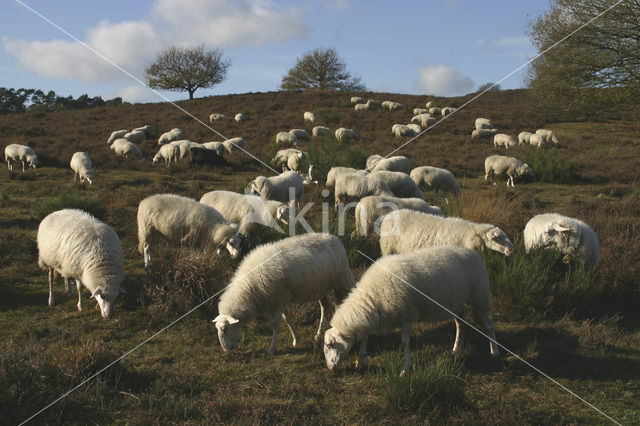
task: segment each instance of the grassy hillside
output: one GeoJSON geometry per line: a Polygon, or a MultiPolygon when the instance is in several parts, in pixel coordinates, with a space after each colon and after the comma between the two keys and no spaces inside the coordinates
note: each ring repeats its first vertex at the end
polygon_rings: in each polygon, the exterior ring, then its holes
{"type": "MultiPolygon", "coordinates": [[[[274,174],[255,159],[238,152],[220,166],[152,165],[158,134],[178,126],[189,140],[204,142],[222,138],[170,104],[134,104],[55,113],[30,113],[0,116],[0,144],[23,143],[34,148],[43,164],[39,169],[0,171],[0,404],[8,424],[23,421],[223,288],[240,261],[165,247],[154,250],[154,267],[146,272],[137,249],[136,212],[138,203],[150,194],[170,192],[197,198],[214,189],[240,191],[256,176],[274,174]],[[103,320],[84,291],[85,312],[76,312],[76,296],[64,296],[62,283],[55,288],[56,307],[47,307],[47,273],[37,267],[36,231],[40,220],[50,211],[68,205],[84,206],[113,227],[120,236],[125,254],[126,294],[119,299],[114,319],[103,320]],[[140,144],[144,159],[117,159],[105,142],[113,130],[137,127],[151,123],[155,138],[140,144]],[[75,151],[89,152],[97,174],[93,186],[75,183],[68,162],[75,151]]],[[[462,202],[440,205],[448,214],[496,224],[510,236],[518,252],[509,259],[493,253],[484,253],[492,282],[493,316],[498,341],[620,423],[640,423],[640,318],[637,311],[640,258],[640,121],[627,108],[597,116],[549,110],[528,97],[525,90],[487,93],[394,154],[409,156],[413,166],[430,165],[450,169],[463,185],[462,202]],[[600,238],[601,256],[597,271],[588,274],[575,264],[565,265],[556,254],[524,255],[521,230],[532,215],[551,211],[580,218],[591,225],[600,238]],[[508,154],[530,163],[536,171],[536,178],[516,182],[516,189],[507,189],[503,180],[495,187],[483,181],[485,156],[502,153],[487,140],[471,141],[470,134],[476,117],[489,117],[499,131],[516,136],[519,131],[553,128],[561,143],[553,149],[509,148],[508,154]]],[[[417,366],[411,377],[396,378],[401,359],[399,333],[370,338],[368,371],[329,374],[320,349],[311,345],[319,311],[316,304],[294,307],[290,313],[301,334],[301,345],[292,349],[286,327],[281,327],[277,355],[267,357],[271,324],[265,317],[249,323],[238,351],[223,354],[211,319],[218,313],[213,299],[36,417],[39,423],[179,423],[262,422],[333,423],[337,422],[450,423],[604,423],[607,419],[509,354],[491,360],[487,342],[469,328],[463,353],[451,356],[455,330],[453,322],[413,326],[411,347],[417,366]]],[[[391,137],[391,125],[410,122],[413,109],[432,99],[437,106],[462,106],[471,96],[449,99],[396,94],[364,93],[273,92],[212,97],[177,103],[207,125],[210,112],[224,113],[228,119],[213,125],[223,137],[244,137],[249,152],[267,164],[275,152],[274,139],[277,132],[313,126],[303,121],[303,111],[315,111],[318,125],[353,128],[363,137],[357,143],[339,144],[329,137],[305,144],[320,172],[335,164],[362,167],[368,154],[387,154],[409,140],[391,137]],[[404,103],[404,111],[353,111],[350,95],[404,103]],[[250,119],[241,124],[231,119],[239,111],[250,119]]],[[[358,249],[374,258],[380,256],[375,237],[350,239],[354,221],[349,218],[343,239],[356,279],[370,264],[358,249]]],[[[322,186],[306,186],[303,201],[315,203],[306,217],[313,230],[321,231],[322,215],[322,186]]],[[[244,250],[284,235],[265,231],[247,241],[244,250]]],[[[330,227],[335,233],[338,225],[332,216],[330,227]]]]}

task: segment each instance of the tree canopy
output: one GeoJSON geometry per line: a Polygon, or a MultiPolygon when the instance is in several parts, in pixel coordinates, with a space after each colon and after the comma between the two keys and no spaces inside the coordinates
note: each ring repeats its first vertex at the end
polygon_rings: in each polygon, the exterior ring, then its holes
{"type": "Polygon", "coordinates": [[[352,76],[346,69],[346,65],[338,55],[337,51],[333,48],[318,48],[303,55],[282,79],[281,88],[287,90],[305,89],[314,88],[329,90],[338,90],[361,91],[366,90],[360,78],[352,76]]]}
{"type": "Polygon", "coordinates": [[[185,91],[189,93],[189,99],[193,99],[193,95],[197,89],[211,87],[223,81],[231,62],[223,58],[223,53],[218,49],[205,51],[204,46],[185,48],[173,46],[158,53],[153,63],[146,68],[146,76],[149,87],[162,90],[179,91],[185,91]]]}
{"type": "Polygon", "coordinates": [[[90,97],[85,93],[77,98],[73,98],[73,96],[64,97],[56,95],[55,91],[50,91],[45,94],[42,90],[21,88],[19,89],[0,87],[0,114],[17,113],[28,111],[37,111],[42,112],[51,111],[80,109],[98,106],[110,105],[114,106],[122,103],[122,98],[118,97],[105,101],[100,96],[90,97]]]}

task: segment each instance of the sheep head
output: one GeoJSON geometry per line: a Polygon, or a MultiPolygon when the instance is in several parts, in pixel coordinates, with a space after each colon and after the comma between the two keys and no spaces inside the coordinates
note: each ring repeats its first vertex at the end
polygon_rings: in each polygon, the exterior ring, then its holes
{"type": "Polygon", "coordinates": [[[229,315],[221,314],[212,320],[217,328],[219,340],[222,348],[225,352],[229,350],[234,349],[238,346],[242,325],[239,319],[234,318],[229,315]]]}
{"type": "Polygon", "coordinates": [[[340,366],[341,362],[348,357],[348,353],[355,342],[355,338],[346,336],[341,333],[335,328],[331,328],[325,332],[323,349],[326,363],[329,370],[332,371],[340,366]]]}
{"type": "Polygon", "coordinates": [[[565,246],[564,241],[567,240],[569,235],[571,231],[570,227],[563,225],[557,222],[551,222],[544,225],[540,243],[540,247],[544,248],[552,246],[559,248],[565,246]]]}
{"type": "MultiPolygon", "coordinates": [[[[235,233],[227,236],[224,239],[220,244],[216,252],[219,255],[223,249],[227,250],[233,258],[237,258],[240,253],[240,249],[244,236],[239,233],[235,233]]],[[[236,224],[232,224],[235,225],[234,230],[237,231],[238,227],[236,224]]]]}
{"type": "Polygon", "coordinates": [[[99,287],[94,292],[91,297],[96,299],[100,308],[102,317],[105,318],[110,318],[113,314],[114,309],[115,301],[120,294],[127,293],[122,287],[117,287],[116,289],[112,289],[99,287]]]}
{"type": "Polygon", "coordinates": [[[483,233],[482,238],[484,242],[486,247],[490,249],[504,254],[508,256],[512,255],[515,251],[514,247],[512,243],[507,236],[500,228],[494,227],[483,233]]]}
{"type": "Polygon", "coordinates": [[[523,163],[518,169],[517,171],[519,176],[530,175],[531,177],[534,173],[533,168],[529,165],[527,163],[523,163]]]}

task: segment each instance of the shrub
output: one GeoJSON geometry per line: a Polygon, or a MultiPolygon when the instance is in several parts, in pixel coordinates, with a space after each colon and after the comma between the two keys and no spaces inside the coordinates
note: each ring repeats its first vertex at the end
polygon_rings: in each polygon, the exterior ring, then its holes
{"type": "Polygon", "coordinates": [[[368,154],[360,148],[356,146],[350,146],[348,144],[340,144],[332,134],[326,136],[317,138],[318,142],[308,147],[307,151],[309,154],[310,162],[315,165],[315,172],[324,179],[331,167],[337,166],[341,166],[359,168],[364,168],[368,154]]]}
{"type": "Polygon", "coordinates": [[[340,122],[341,116],[334,108],[321,107],[317,109],[316,115],[318,116],[319,122],[330,124],[336,124],[340,122]]]}
{"type": "Polygon", "coordinates": [[[534,171],[534,178],[539,181],[543,182],[560,183],[569,183],[577,179],[580,166],[575,160],[567,158],[558,158],[558,151],[555,147],[547,148],[537,148],[533,146],[528,146],[521,160],[531,166],[534,171]]]}
{"type": "Polygon", "coordinates": [[[37,211],[38,218],[41,220],[52,212],[67,208],[83,210],[102,220],[105,217],[106,209],[104,202],[97,198],[83,197],[72,193],[68,193],[57,197],[45,200],[40,206],[37,211]]]}

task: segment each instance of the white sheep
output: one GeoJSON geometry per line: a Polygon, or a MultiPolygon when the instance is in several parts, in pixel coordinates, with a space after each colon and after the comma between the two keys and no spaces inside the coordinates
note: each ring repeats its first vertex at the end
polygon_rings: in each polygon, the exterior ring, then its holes
{"type": "Polygon", "coordinates": [[[416,133],[416,135],[420,134],[422,132],[422,128],[419,124],[415,123],[412,123],[405,125],[416,133]]]}
{"type": "Polygon", "coordinates": [[[436,202],[438,194],[441,190],[444,194],[445,198],[448,204],[448,195],[451,194],[452,196],[459,197],[461,196],[461,188],[454,175],[448,170],[430,166],[415,167],[410,173],[410,176],[419,187],[427,187],[435,190],[434,202],[436,202]]]}
{"type": "Polygon", "coordinates": [[[246,236],[253,229],[256,224],[273,228],[282,232],[275,220],[278,220],[287,225],[290,214],[290,208],[281,202],[273,200],[268,200],[256,195],[235,193],[230,191],[217,190],[208,192],[201,197],[200,203],[211,206],[221,214],[227,221],[239,224],[239,233],[246,236]]]}
{"type": "Polygon", "coordinates": [[[331,134],[331,130],[327,127],[323,126],[314,126],[312,130],[312,136],[315,137],[327,135],[331,134]]]}
{"type": "Polygon", "coordinates": [[[141,132],[145,133],[145,135],[152,130],[152,126],[148,124],[140,127],[138,127],[133,129],[132,132],[141,132]]]}
{"type": "Polygon", "coordinates": [[[394,111],[401,110],[405,108],[405,106],[397,102],[391,101],[386,101],[382,103],[383,108],[387,109],[390,111],[394,111]]]}
{"type": "Polygon", "coordinates": [[[557,249],[569,259],[574,258],[584,264],[587,270],[592,270],[599,262],[599,240],[592,228],[581,220],[554,213],[538,214],[528,221],[524,229],[524,243],[527,254],[533,249],[557,249]]]}
{"type": "Polygon", "coordinates": [[[368,99],[366,103],[366,104],[368,107],[368,109],[372,109],[377,108],[381,105],[381,102],[379,100],[373,99],[368,99]]]}
{"type": "Polygon", "coordinates": [[[172,161],[175,165],[180,157],[180,150],[179,146],[173,143],[169,143],[161,146],[156,155],[153,157],[152,162],[154,164],[162,159],[164,159],[167,167],[169,167],[172,161]]]}
{"type": "Polygon", "coordinates": [[[313,112],[307,111],[303,114],[304,121],[308,121],[313,122],[316,120],[315,114],[313,112]]]}
{"type": "Polygon", "coordinates": [[[207,205],[198,202],[190,198],[172,194],[155,194],[142,200],[139,205],[137,215],[138,237],[139,242],[138,251],[143,254],[145,267],[151,265],[151,257],[150,244],[154,238],[158,236],[175,245],[182,245],[193,250],[201,250],[219,253],[224,247],[235,259],[239,254],[242,237],[238,233],[238,225],[227,221],[218,211],[207,205]]]}
{"type": "Polygon", "coordinates": [[[414,108],[413,111],[413,115],[416,116],[422,114],[428,114],[429,112],[429,110],[424,108],[414,108]]]}
{"type": "Polygon", "coordinates": [[[120,139],[116,139],[113,143],[110,148],[115,151],[116,155],[123,156],[128,159],[130,155],[133,156],[142,157],[142,153],[138,147],[127,139],[122,138],[120,139]]]}
{"type": "Polygon", "coordinates": [[[49,285],[49,306],[54,306],[53,285],[55,271],[64,278],[67,284],[69,279],[75,279],[78,292],[78,310],[82,311],[81,289],[83,284],[91,293],[91,297],[96,299],[99,305],[102,317],[109,318],[113,313],[115,300],[124,291],[121,286],[124,276],[122,247],[119,238],[112,228],[84,211],[72,209],[63,209],[47,215],[39,225],[37,234],[38,264],[40,268],[48,269],[49,285]]]}
{"type": "Polygon", "coordinates": [[[227,151],[225,146],[223,142],[217,141],[211,141],[209,142],[204,142],[202,145],[207,149],[214,151],[218,156],[222,157],[227,151]]]}
{"type": "Polygon", "coordinates": [[[298,140],[295,134],[287,132],[279,132],[276,136],[276,144],[279,145],[295,146],[295,147],[299,146],[298,141],[298,140]]]}
{"type": "Polygon", "coordinates": [[[398,124],[394,124],[392,127],[391,132],[393,136],[398,137],[406,136],[409,137],[413,137],[417,135],[417,132],[413,129],[407,126],[408,125],[398,124]]]}
{"type": "Polygon", "coordinates": [[[138,130],[133,130],[133,131],[126,134],[122,137],[124,138],[135,144],[143,142],[146,138],[146,135],[144,131],[138,130]]]}
{"type": "Polygon", "coordinates": [[[493,139],[494,147],[504,146],[506,148],[516,146],[517,143],[513,137],[509,135],[501,133],[495,135],[493,139]]]}
{"type": "Polygon", "coordinates": [[[336,179],[340,176],[344,174],[362,174],[364,175],[370,172],[366,171],[353,168],[347,167],[335,166],[330,169],[327,175],[325,186],[330,187],[334,187],[336,179]]]}
{"type": "Polygon", "coordinates": [[[498,155],[495,155],[485,158],[485,181],[490,175],[495,186],[495,181],[494,176],[504,174],[508,177],[507,182],[507,187],[511,183],[511,187],[515,187],[514,182],[515,177],[521,177],[527,175],[533,175],[533,169],[527,164],[520,161],[513,157],[502,156],[498,155]]]}
{"type": "Polygon", "coordinates": [[[428,101],[425,105],[427,109],[431,108],[433,105],[433,101],[428,101]]]}
{"type": "Polygon", "coordinates": [[[5,160],[7,163],[9,171],[13,170],[13,161],[20,161],[22,165],[22,169],[24,173],[26,167],[31,167],[36,168],[40,163],[37,156],[32,148],[28,146],[19,144],[10,144],[5,147],[5,160]]]}
{"type": "Polygon", "coordinates": [[[225,118],[227,117],[223,114],[217,113],[211,113],[209,117],[210,122],[212,123],[215,121],[219,121],[227,119],[225,118]]]}
{"type": "Polygon", "coordinates": [[[490,351],[493,356],[499,356],[499,349],[495,339],[495,331],[490,317],[491,303],[489,276],[485,265],[480,255],[463,247],[444,246],[426,248],[409,253],[384,257],[378,260],[367,270],[346,299],[337,309],[330,322],[331,328],[325,332],[323,349],[328,370],[335,370],[349,355],[350,350],[356,342],[361,341],[357,365],[361,370],[365,365],[367,350],[367,340],[370,335],[401,328],[401,338],[405,354],[401,375],[408,373],[412,364],[409,345],[411,324],[418,321],[433,322],[448,320],[453,316],[456,324],[456,336],[452,351],[457,352],[461,346],[462,330],[461,317],[465,303],[471,307],[473,316],[479,327],[490,339],[490,351]]]}
{"type": "Polygon", "coordinates": [[[288,171],[276,176],[270,177],[259,176],[250,183],[252,193],[259,195],[268,200],[274,200],[289,204],[292,208],[299,203],[303,194],[303,178],[298,172],[292,171],[288,171]]]}
{"type": "Polygon", "coordinates": [[[471,135],[472,139],[483,138],[490,138],[496,134],[496,129],[477,129],[472,131],[471,135]]]}
{"type": "Polygon", "coordinates": [[[234,118],[236,122],[240,122],[238,123],[245,121],[246,118],[245,117],[242,113],[237,113],[234,118]]]}
{"type": "Polygon", "coordinates": [[[393,157],[383,158],[376,161],[371,171],[393,171],[400,172],[404,173],[408,175],[411,170],[411,166],[410,161],[407,157],[403,156],[391,156],[393,157]]]}
{"type": "Polygon", "coordinates": [[[394,210],[403,209],[408,209],[441,216],[442,212],[440,208],[436,206],[431,206],[420,198],[403,198],[375,196],[368,196],[363,198],[357,203],[355,211],[355,229],[352,236],[359,234],[363,236],[367,236],[373,228],[379,236],[380,233],[379,219],[394,210]]]}
{"type": "Polygon", "coordinates": [[[411,122],[416,124],[420,124],[422,127],[426,128],[433,125],[437,123],[437,119],[430,114],[426,113],[422,113],[412,117],[411,122]]]}
{"type": "Polygon", "coordinates": [[[521,145],[530,143],[530,138],[533,133],[525,131],[518,133],[518,143],[521,145]]]}
{"type": "Polygon", "coordinates": [[[307,131],[303,129],[292,129],[289,132],[290,134],[294,134],[296,137],[298,141],[309,141],[311,138],[307,131]]]}
{"type": "Polygon", "coordinates": [[[480,252],[487,248],[509,256],[514,253],[514,247],[507,235],[499,228],[492,224],[476,223],[459,218],[445,218],[410,210],[397,210],[383,217],[380,228],[381,232],[380,243],[381,250],[383,255],[406,252],[430,246],[445,245],[451,245],[462,246],[480,252]]]}
{"type": "Polygon", "coordinates": [[[441,109],[441,114],[443,118],[449,115],[454,112],[455,112],[456,108],[452,107],[445,107],[441,109]]]}
{"type": "Polygon", "coordinates": [[[184,138],[183,132],[178,128],[174,128],[169,131],[164,133],[160,136],[158,140],[158,144],[161,145],[169,143],[174,141],[183,140],[184,138]]]}
{"type": "Polygon", "coordinates": [[[285,171],[289,170],[300,171],[302,165],[308,158],[308,153],[297,149],[290,148],[290,149],[279,150],[276,154],[272,160],[273,164],[277,167],[281,167],[285,171]]]}
{"type": "Polygon", "coordinates": [[[439,107],[430,107],[429,110],[429,114],[434,115],[439,115],[442,113],[442,109],[439,107]]]}
{"type": "Polygon", "coordinates": [[[363,98],[356,96],[354,96],[350,98],[350,102],[353,104],[355,104],[363,102],[363,98]]]}
{"type": "Polygon", "coordinates": [[[237,347],[242,329],[246,322],[259,315],[269,315],[272,320],[272,342],[267,352],[270,356],[277,351],[277,332],[280,321],[284,319],[293,337],[293,346],[297,346],[298,336],[294,328],[287,320],[286,312],[291,304],[309,302],[318,300],[321,308],[319,325],[315,340],[319,338],[324,318],[324,311],[329,293],[333,292],[337,301],[341,301],[354,286],[354,280],[343,244],[337,237],[329,234],[312,233],[291,237],[257,247],[244,258],[220,299],[218,306],[219,314],[214,320],[222,350],[227,351],[237,347]]]}
{"type": "Polygon", "coordinates": [[[558,140],[555,134],[552,130],[546,129],[536,129],[536,134],[543,136],[548,143],[558,144],[558,140]]]}
{"type": "Polygon", "coordinates": [[[129,130],[123,130],[125,129],[121,130],[113,131],[108,139],[107,144],[110,144],[117,139],[122,138],[127,134],[130,133],[129,130]]]}
{"type": "Polygon", "coordinates": [[[235,137],[226,140],[222,142],[227,152],[230,154],[235,151],[238,151],[243,150],[243,152],[246,146],[246,142],[243,138],[239,137],[235,137]]]}
{"type": "Polygon", "coordinates": [[[85,178],[91,185],[94,178],[94,172],[91,160],[89,156],[86,152],[75,152],[70,161],[70,166],[74,173],[74,183],[79,176],[80,182],[84,182],[85,178]]]}
{"type": "Polygon", "coordinates": [[[391,190],[395,197],[402,198],[417,198],[424,199],[424,195],[418,186],[408,174],[401,172],[382,170],[374,170],[368,176],[376,178],[386,183],[390,190],[391,190]]]}
{"type": "Polygon", "coordinates": [[[359,103],[354,105],[354,110],[356,111],[360,111],[369,110],[370,107],[369,104],[365,103],[359,103]]]}
{"type": "Polygon", "coordinates": [[[531,134],[528,139],[529,144],[538,148],[542,146],[547,144],[547,141],[543,135],[537,134],[531,134]]]}
{"type": "Polygon", "coordinates": [[[368,170],[372,170],[378,162],[384,158],[383,156],[377,154],[373,154],[368,157],[366,161],[366,169],[368,170]]]}
{"type": "Polygon", "coordinates": [[[336,140],[339,142],[346,142],[353,139],[354,140],[360,140],[360,135],[354,130],[352,129],[342,128],[343,127],[336,129],[335,134],[336,140]]]}
{"type": "Polygon", "coordinates": [[[337,176],[334,187],[334,193],[335,209],[341,202],[350,201],[358,201],[362,198],[370,195],[393,196],[393,192],[389,188],[386,183],[377,178],[370,177],[363,174],[347,174],[337,176]]]}
{"type": "Polygon", "coordinates": [[[494,129],[494,127],[491,123],[489,119],[483,118],[477,118],[475,121],[475,128],[476,130],[485,129],[494,129]]]}

